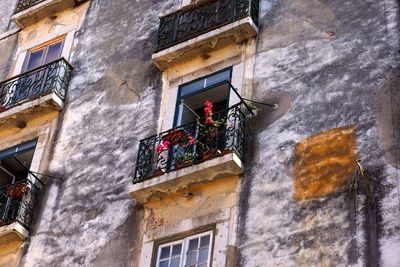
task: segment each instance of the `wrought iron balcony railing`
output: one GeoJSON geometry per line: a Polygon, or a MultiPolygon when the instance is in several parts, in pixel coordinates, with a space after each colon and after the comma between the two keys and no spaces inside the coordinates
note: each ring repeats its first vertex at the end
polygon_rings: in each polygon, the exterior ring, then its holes
{"type": "Polygon", "coordinates": [[[44,0],[19,0],[16,7],[14,14],[15,14],[30,8],[40,3],[46,1],[44,0]]]}
{"type": "Polygon", "coordinates": [[[202,34],[238,20],[248,17],[250,17],[255,24],[258,25],[259,4],[259,0],[215,0],[193,10],[185,11],[180,10],[176,12],[160,18],[160,22],[158,36],[157,51],[165,49],[179,43],[198,36],[202,34]]]}
{"type": "Polygon", "coordinates": [[[55,93],[60,99],[64,100],[66,92],[73,68],[65,59],[62,58],[57,60],[4,81],[0,83],[0,111],[7,109],[27,101],[35,99],[50,93],[55,93]]]}
{"type": "Polygon", "coordinates": [[[28,229],[32,218],[35,203],[37,199],[40,188],[28,179],[12,184],[0,187],[0,226],[6,225],[11,223],[18,222],[28,229]]]}
{"type": "Polygon", "coordinates": [[[140,141],[140,143],[135,174],[133,183],[138,183],[169,172],[203,162],[219,156],[234,153],[243,161],[243,156],[245,140],[246,116],[242,110],[244,103],[239,103],[224,111],[218,112],[212,115],[212,124],[208,123],[206,118],[202,118],[187,124],[150,137],[140,141]]]}

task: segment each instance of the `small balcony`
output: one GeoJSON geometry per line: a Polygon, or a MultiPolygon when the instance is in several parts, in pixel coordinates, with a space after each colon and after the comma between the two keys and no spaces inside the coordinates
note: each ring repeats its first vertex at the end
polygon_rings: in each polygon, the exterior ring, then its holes
{"type": "Polygon", "coordinates": [[[246,115],[243,108],[245,104],[239,103],[223,111],[214,114],[210,117],[198,119],[190,123],[150,137],[140,141],[140,143],[135,174],[133,181],[134,185],[131,189],[131,195],[140,203],[146,203],[155,192],[170,193],[186,187],[191,184],[198,183],[224,177],[234,176],[243,173],[243,167],[246,121],[246,115]]]}
{"type": "Polygon", "coordinates": [[[254,37],[258,32],[259,0],[215,0],[198,7],[183,9],[160,18],[158,34],[158,40],[156,52],[153,56],[153,60],[158,67],[163,70],[172,64],[182,61],[188,58],[192,58],[194,53],[201,47],[202,51],[215,48],[217,46],[226,44],[228,38],[235,43],[239,43],[246,39],[254,37]],[[218,41],[225,39],[221,44],[218,41]]]}
{"type": "Polygon", "coordinates": [[[0,187],[0,243],[2,243],[14,240],[22,240],[27,239],[29,227],[32,217],[35,203],[37,199],[40,188],[42,185],[40,181],[38,182],[39,186],[31,181],[30,179],[20,181],[0,187]]]}
{"type": "Polygon", "coordinates": [[[73,68],[65,59],[62,58],[4,81],[0,83],[0,124],[2,124],[11,117],[15,117],[16,114],[31,113],[39,107],[46,108],[53,110],[61,110],[64,104],[63,104],[73,68]]]}
{"type": "Polygon", "coordinates": [[[57,13],[82,2],[87,0],[18,0],[12,19],[20,28],[23,28],[33,24],[47,17],[49,17],[56,13],[57,13]]]}

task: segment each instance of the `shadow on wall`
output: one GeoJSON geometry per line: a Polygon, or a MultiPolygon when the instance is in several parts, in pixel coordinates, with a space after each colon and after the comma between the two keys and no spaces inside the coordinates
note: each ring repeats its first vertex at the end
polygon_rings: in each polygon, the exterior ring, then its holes
{"type": "Polygon", "coordinates": [[[378,106],[377,117],[380,140],[383,147],[386,160],[391,164],[398,168],[400,166],[399,151],[400,123],[400,95],[398,92],[400,88],[400,64],[390,72],[382,88],[377,91],[381,93],[378,97],[378,106]]]}
{"type": "Polygon", "coordinates": [[[261,31],[261,34],[259,38],[260,42],[259,50],[263,51],[279,47],[287,46],[296,42],[335,38],[337,34],[336,16],[329,7],[320,1],[316,0],[305,0],[301,1],[295,0],[283,0],[278,3],[276,7],[272,10],[273,14],[268,14],[260,21],[266,21],[265,29],[261,31]],[[272,22],[269,18],[273,18],[272,22]]]}

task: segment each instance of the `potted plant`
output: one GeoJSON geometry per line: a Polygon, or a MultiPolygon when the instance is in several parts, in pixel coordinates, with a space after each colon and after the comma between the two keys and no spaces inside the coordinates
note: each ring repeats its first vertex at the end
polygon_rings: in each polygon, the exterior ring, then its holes
{"type": "Polygon", "coordinates": [[[162,168],[158,167],[160,168],[158,168],[154,171],[152,176],[153,178],[156,177],[163,175],[165,172],[162,168]]]}
{"type": "Polygon", "coordinates": [[[21,183],[19,184],[13,185],[9,187],[8,187],[7,191],[7,195],[10,197],[14,199],[22,199],[22,198],[25,194],[29,192],[29,188],[27,188],[25,183],[21,183]]]}
{"type": "Polygon", "coordinates": [[[179,155],[176,159],[176,168],[181,169],[179,168],[184,168],[192,165],[193,163],[193,154],[191,153],[186,153],[179,155]]]}

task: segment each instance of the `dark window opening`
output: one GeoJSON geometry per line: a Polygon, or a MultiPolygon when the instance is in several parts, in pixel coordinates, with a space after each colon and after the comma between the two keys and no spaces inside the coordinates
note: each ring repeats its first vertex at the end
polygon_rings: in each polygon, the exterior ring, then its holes
{"type": "Polygon", "coordinates": [[[35,140],[0,152],[0,225],[11,223],[17,220],[26,225],[30,220],[32,212],[30,204],[32,204],[37,193],[37,189],[29,179],[29,169],[32,163],[36,142],[35,140]]]}
{"type": "Polygon", "coordinates": [[[229,68],[188,83],[183,85],[179,89],[176,109],[174,127],[180,126],[194,121],[199,118],[203,118],[205,116],[204,107],[205,100],[210,100],[213,104],[213,113],[217,113],[221,111],[226,110],[229,106],[229,98],[230,88],[228,83],[222,83],[226,81],[230,83],[232,69],[229,68]]]}

